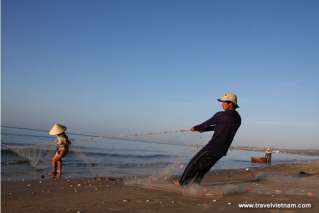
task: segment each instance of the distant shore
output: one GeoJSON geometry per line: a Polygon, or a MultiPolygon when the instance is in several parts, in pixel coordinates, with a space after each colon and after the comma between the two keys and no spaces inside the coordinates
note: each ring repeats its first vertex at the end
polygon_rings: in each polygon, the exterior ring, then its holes
{"type": "MultiPolygon", "coordinates": [[[[47,178],[29,181],[2,182],[2,205],[2,211],[7,213],[32,212],[72,212],[76,213],[93,212],[175,212],[189,213],[194,212],[234,212],[239,210],[238,204],[246,203],[282,203],[311,204],[311,209],[285,209],[290,212],[319,212],[319,160],[305,163],[295,163],[270,166],[262,168],[253,168],[229,170],[217,170],[209,173],[201,186],[192,186],[184,188],[177,187],[171,183],[173,177],[160,177],[160,182],[154,177],[135,177],[130,180],[123,178],[102,177],[88,178],[78,178],[64,177],[58,181],[47,178]]],[[[239,211],[260,212],[260,209],[242,209],[239,211]]]]}
{"type": "MultiPolygon", "coordinates": [[[[278,153],[293,154],[302,155],[315,156],[319,156],[319,149],[293,149],[281,148],[271,147],[274,153],[278,153]]],[[[231,149],[237,150],[254,151],[260,151],[264,152],[265,151],[267,147],[260,147],[242,146],[231,146],[231,149]]]]}

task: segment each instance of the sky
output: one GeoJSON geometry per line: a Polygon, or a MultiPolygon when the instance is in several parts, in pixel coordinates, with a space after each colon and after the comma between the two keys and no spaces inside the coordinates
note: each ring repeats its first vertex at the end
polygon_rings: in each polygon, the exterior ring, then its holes
{"type": "MultiPolygon", "coordinates": [[[[206,120],[222,109],[216,99],[228,91],[238,94],[239,112],[242,117],[242,124],[234,141],[234,145],[274,146],[289,148],[319,148],[319,115],[316,109],[319,104],[319,2],[314,0],[303,1],[289,0],[240,0],[199,0],[67,0],[2,0],[1,23],[2,48],[1,79],[1,125],[48,129],[57,121],[68,126],[69,131],[105,135],[128,133],[158,132],[164,130],[187,129],[206,120]]],[[[173,134],[170,140],[174,141],[173,134]]]]}

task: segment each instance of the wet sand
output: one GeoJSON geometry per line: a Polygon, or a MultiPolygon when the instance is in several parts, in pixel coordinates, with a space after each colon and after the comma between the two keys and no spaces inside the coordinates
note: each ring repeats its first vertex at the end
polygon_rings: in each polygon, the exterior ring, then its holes
{"type": "Polygon", "coordinates": [[[236,211],[263,212],[319,212],[319,161],[312,162],[278,165],[263,168],[234,170],[220,170],[211,172],[204,180],[201,186],[194,185],[184,188],[180,188],[171,184],[172,177],[141,177],[128,179],[107,177],[85,178],[75,179],[71,177],[64,177],[59,180],[53,180],[47,177],[37,180],[27,181],[1,182],[1,202],[2,212],[9,213],[30,212],[34,213],[39,212],[82,212],[165,212],[232,212],[236,211]],[[310,203],[313,207],[309,209],[289,209],[285,208],[259,209],[241,209],[237,206],[241,203],[278,203],[295,204],[310,203]]]}

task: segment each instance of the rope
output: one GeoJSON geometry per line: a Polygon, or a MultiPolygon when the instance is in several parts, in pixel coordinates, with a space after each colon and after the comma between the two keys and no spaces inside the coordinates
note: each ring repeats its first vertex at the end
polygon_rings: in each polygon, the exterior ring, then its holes
{"type": "MultiPolygon", "coordinates": [[[[119,136],[109,136],[97,135],[87,134],[72,132],[68,132],[69,135],[79,136],[95,138],[108,139],[126,141],[134,142],[147,143],[170,145],[188,147],[192,146],[193,145],[180,144],[164,142],[149,140],[133,138],[131,137],[139,137],[143,136],[160,135],[166,134],[181,133],[190,132],[190,130],[181,129],[179,130],[175,130],[156,132],[150,132],[141,134],[137,133],[129,135],[119,136]]],[[[2,128],[15,129],[32,131],[49,133],[48,132],[48,131],[43,129],[29,128],[14,126],[9,126],[3,125],[2,128]]],[[[0,134],[7,135],[37,137],[43,137],[50,138],[50,136],[39,136],[27,134],[22,134],[6,133],[2,133],[0,134]]]]}

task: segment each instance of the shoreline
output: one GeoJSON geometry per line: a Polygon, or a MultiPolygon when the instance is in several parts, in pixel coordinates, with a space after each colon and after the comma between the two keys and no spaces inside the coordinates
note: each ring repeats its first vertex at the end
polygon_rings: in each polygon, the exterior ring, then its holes
{"type": "MultiPolygon", "coordinates": [[[[236,169],[230,168],[222,168],[214,169],[207,174],[212,174],[225,173],[230,172],[234,172],[243,170],[247,169],[252,170],[260,170],[268,168],[266,167],[271,167],[273,168],[277,166],[281,166],[295,164],[307,164],[313,162],[319,161],[319,159],[312,159],[310,160],[298,160],[287,162],[276,162],[270,165],[264,164],[260,164],[252,163],[251,162],[249,166],[246,166],[242,165],[242,166],[236,169]]],[[[5,177],[4,181],[3,176],[1,176],[1,182],[11,182],[28,181],[41,180],[46,179],[50,179],[50,173],[42,173],[37,176],[37,178],[34,174],[33,177],[15,177],[13,178],[9,177],[5,177]]],[[[140,178],[152,176],[151,174],[143,175],[132,175],[126,174],[128,175],[117,175],[113,176],[105,175],[98,175],[78,176],[66,175],[61,178],[76,179],[90,178],[103,177],[107,177],[123,179],[133,177],[138,177],[140,178]]],[[[40,171],[42,170],[37,170],[40,171]]]]}
{"type": "MultiPolygon", "coordinates": [[[[174,186],[171,182],[173,177],[142,177],[120,178],[106,177],[84,178],[72,178],[64,177],[58,181],[47,178],[27,181],[1,181],[2,193],[1,191],[2,211],[7,212],[111,212],[115,211],[122,212],[194,212],[198,211],[207,212],[213,211],[232,212],[238,210],[238,203],[267,203],[271,202],[286,203],[311,203],[312,209],[290,209],[291,212],[305,211],[310,212],[319,212],[319,160],[309,161],[310,162],[282,164],[259,168],[219,170],[214,170],[209,173],[200,186],[194,185],[182,188],[174,186]]],[[[261,211],[258,209],[249,209],[250,212],[261,211]]]]}
{"type": "MultiPolygon", "coordinates": [[[[275,154],[279,153],[286,154],[291,154],[309,156],[319,156],[319,149],[296,149],[280,148],[272,147],[274,155],[275,154]]],[[[252,151],[258,151],[263,152],[265,151],[267,147],[261,147],[243,146],[232,146],[231,145],[230,150],[234,149],[233,150],[252,151]]]]}

